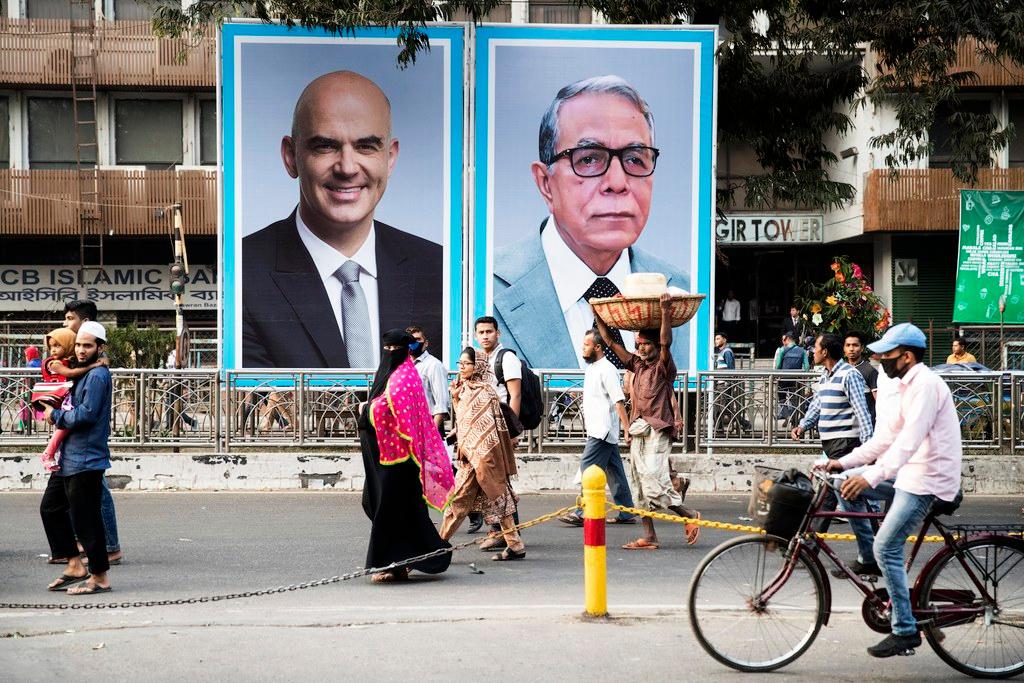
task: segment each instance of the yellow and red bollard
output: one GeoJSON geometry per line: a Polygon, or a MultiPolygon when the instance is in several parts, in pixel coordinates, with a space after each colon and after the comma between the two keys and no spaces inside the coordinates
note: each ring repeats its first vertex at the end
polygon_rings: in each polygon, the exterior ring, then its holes
{"type": "Polygon", "coordinates": [[[582,475],[584,531],[585,608],[587,617],[602,617],[607,615],[605,518],[606,508],[605,488],[607,479],[604,471],[595,465],[590,465],[582,475]]]}

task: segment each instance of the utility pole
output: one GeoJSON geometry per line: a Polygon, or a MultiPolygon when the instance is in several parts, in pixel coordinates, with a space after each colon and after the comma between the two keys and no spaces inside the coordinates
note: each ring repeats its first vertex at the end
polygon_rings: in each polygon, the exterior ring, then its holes
{"type": "Polygon", "coordinates": [[[171,291],[174,296],[175,320],[175,369],[181,369],[188,366],[188,348],[189,344],[187,324],[185,322],[182,308],[184,294],[189,268],[183,230],[181,211],[182,206],[179,202],[172,206],[173,213],[174,247],[174,261],[171,267],[171,291]]]}

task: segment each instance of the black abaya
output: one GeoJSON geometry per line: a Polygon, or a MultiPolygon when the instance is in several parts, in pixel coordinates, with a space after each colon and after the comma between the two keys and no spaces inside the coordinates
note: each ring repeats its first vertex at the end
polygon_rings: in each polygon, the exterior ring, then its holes
{"type": "MultiPolygon", "coordinates": [[[[447,542],[442,540],[430,518],[425,500],[418,465],[411,459],[392,465],[381,465],[376,433],[369,419],[370,404],[368,402],[360,415],[358,424],[365,475],[362,503],[364,511],[371,521],[372,527],[365,566],[380,568],[395,562],[450,546],[447,542]]],[[[443,573],[451,562],[451,553],[446,553],[412,565],[412,569],[431,574],[443,573]]]]}

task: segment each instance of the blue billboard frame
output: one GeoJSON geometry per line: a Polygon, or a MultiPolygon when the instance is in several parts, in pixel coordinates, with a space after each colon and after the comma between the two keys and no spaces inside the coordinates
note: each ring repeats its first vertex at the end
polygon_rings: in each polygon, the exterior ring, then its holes
{"type": "Polygon", "coordinates": [[[713,263],[715,188],[715,150],[717,91],[717,72],[715,54],[718,39],[716,27],[667,26],[649,27],[597,26],[593,27],[484,25],[477,29],[475,42],[474,161],[476,172],[473,192],[475,211],[473,221],[474,238],[472,255],[474,278],[471,294],[473,317],[490,314],[489,287],[491,276],[489,265],[488,190],[489,172],[490,42],[496,40],[562,43],[573,41],[632,43],[668,42],[693,44],[698,58],[699,89],[695,114],[699,113],[698,152],[695,165],[697,177],[697,243],[692,262],[690,291],[707,294],[707,298],[690,324],[697,329],[692,333],[688,369],[690,373],[710,369],[713,344],[713,322],[714,298],[713,263]]]}
{"type": "MultiPolygon", "coordinates": [[[[239,265],[236,261],[236,199],[234,189],[238,176],[235,128],[237,105],[234,96],[236,85],[236,47],[240,38],[259,37],[334,38],[340,43],[357,42],[361,39],[398,39],[399,30],[369,27],[357,29],[353,34],[341,36],[321,29],[290,28],[284,25],[252,23],[225,23],[220,32],[220,83],[218,93],[221,115],[222,162],[222,226],[220,240],[220,295],[222,304],[221,369],[243,370],[236,355],[236,341],[240,336],[239,313],[234,288],[239,278],[239,265]]],[[[464,274],[463,260],[465,223],[464,206],[467,199],[464,189],[465,147],[464,130],[465,74],[465,31],[463,26],[430,26],[423,29],[429,39],[450,41],[447,66],[450,80],[449,105],[449,141],[450,194],[447,268],[450,294],[447,337],[448,355],[453,364],[459,353],[465,323],[463,319],[464,274]]],[[[299,370],[303,368],[276,368],[280,370],[299,370]]]]}

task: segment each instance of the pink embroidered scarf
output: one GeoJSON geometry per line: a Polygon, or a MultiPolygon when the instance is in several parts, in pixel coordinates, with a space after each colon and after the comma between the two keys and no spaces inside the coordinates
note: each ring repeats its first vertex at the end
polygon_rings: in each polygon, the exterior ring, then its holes
{"type": "Polygon", "coordinates": [[[389,376],[385,391],[371,402],[370,418],[376,432],[382,466],[397,464],[412,458],[419,468],[424,498],[427,504],[440,511],[448,505],[454,486],[454,476],[447,451],[429,411],[421,379],[411,357],[407,359],[389,376]]]}

